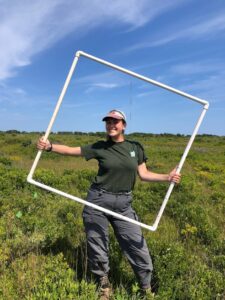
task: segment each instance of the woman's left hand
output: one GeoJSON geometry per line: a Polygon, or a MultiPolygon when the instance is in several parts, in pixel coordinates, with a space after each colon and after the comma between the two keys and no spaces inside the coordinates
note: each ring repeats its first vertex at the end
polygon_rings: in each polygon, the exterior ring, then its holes
{"type": "Polygon", "coordinates": [[[169,174],[169,182],[173,182],[177,184],[180,183],[181,178],[181,174],[177,174],[176,171],[177,173],[177,168],[174,168],[169,174]]]}

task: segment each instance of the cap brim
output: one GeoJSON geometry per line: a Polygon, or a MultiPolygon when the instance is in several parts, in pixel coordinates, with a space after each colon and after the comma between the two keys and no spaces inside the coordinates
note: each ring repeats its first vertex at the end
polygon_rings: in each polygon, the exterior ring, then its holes
{"type": "Polygon", "coordinates": [[[105,116],[102,120],[102,121],[106,121],[107,119],[111,119],[124,120],[123,118],[118,116],[119,117],[115,116],[105,116]]]}

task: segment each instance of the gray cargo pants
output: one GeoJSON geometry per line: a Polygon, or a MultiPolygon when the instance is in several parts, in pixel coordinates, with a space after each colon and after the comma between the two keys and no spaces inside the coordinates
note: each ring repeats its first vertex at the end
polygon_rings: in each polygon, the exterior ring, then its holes
{"type": "MultiPolygon", "coordinates": [[[[150,286],[151,276],[153,268],[151,258],[146,243],[139,226],[117,218],[88,206],[85,206],[83,213],[83,218],[87,239],[88,262],[91,272],[100,277],[107,275],[109,271],[108,242],[109,242],[108,231],[109,222],[110,223],[122,250],[131,265],[134,272],[139,281],[141,288],[149,288],[150,286]]],[[[97,189],[91,188],[88,193],[87,200],[88,201],[133,219],[137,219],[137,215],[131,206],[132,198],[132,193],[122,194],[113,194],[97,189]]]]}

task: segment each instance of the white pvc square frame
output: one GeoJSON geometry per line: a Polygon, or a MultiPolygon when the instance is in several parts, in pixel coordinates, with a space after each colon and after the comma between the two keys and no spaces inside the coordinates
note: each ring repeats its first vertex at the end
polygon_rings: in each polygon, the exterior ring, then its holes
{"type": "MultiPolygon", "coordinates": [[[[175,93],[200,104],[203,105],[203,109],[196,124],[192,134],[185,149],[177,168],[177,173],[181,173],[180,172],[190,149],[208,108],[210,104],[206,101],[191,95],[183,92],[174,88],[163,84],[119,66],[113,64],[107,61],[103,60],[81,51],[77,51],[71,67],[62,90],[57,103],[51,119],[44,136],[44,140],[47,140],[56,117],[69,84],[80,56],[83,56],[87,58],[129,75],[140,79],[144,81],[175,93]]],[[[162,204],[153,225],[148,225],[121,215],[112,211],[84,200],[41,183],[34,180],[33,175],[38,163],[42,153],[42,150],[39,150],[34,161],[28,176],[27,179],[28,182],[44,189],[65,197],[96,209],[118,218],[140,226],[154,232],[157,228],[168,201],[173,189],[175,184],[172,182],[170,184],[162,204]]]]}

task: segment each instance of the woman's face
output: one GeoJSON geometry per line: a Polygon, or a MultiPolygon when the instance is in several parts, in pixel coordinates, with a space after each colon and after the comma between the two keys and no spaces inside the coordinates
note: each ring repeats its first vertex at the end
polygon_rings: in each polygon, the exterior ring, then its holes
{"type": "Polygon", "coordinates": [[[122,135],[123,135],[125,128],[126,127],[123,121],[121,120],[116,119],[112,118],[108,118],[106,121],[106,128],[107,134],[111,137],[116,137],[122,135]]]}

